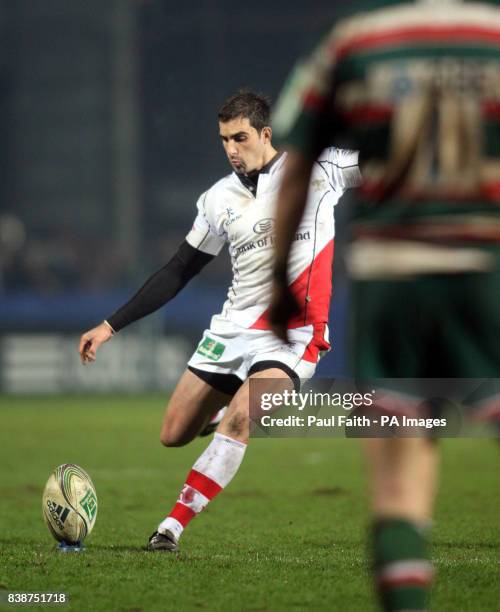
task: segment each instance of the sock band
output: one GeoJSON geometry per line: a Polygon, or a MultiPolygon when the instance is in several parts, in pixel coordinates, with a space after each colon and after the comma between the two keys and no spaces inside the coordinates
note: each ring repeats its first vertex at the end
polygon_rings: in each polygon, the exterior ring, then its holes
{"type": "Polygon", "coordinates": [[[431,583],[433,578],[434,572],[432,564],[428,561],[422,560],[407,560],[388,564],[381,568],[377,574],[379,584],[382,588],[404,586],[425,586],[431,583]]]}
{"type": "Polygon", "coordinates": [[[168,517],[176,519],[184,528],[192,519],[196,514],[194,510],[184,504],[180,502],[177,502],[168,517]]]}
{"type": "Polygon", "coordinates": [[[389,612],[427,610],[430,585],[434,575],[433,567],[429,559],[429,553],[426,538],[419,526],[405,519],[389,518],[376,521],[373,535],[374,557],[374,577],[383,609],[389,612]]]}
{"type": "Polygon", "coordinates": [[[193,469],[192,469],[188,475],[186,482],[186,484],[195,489],[209,500],[210,500],[222,490],[222,487],[216,482],[207,476],[193,469]]]}

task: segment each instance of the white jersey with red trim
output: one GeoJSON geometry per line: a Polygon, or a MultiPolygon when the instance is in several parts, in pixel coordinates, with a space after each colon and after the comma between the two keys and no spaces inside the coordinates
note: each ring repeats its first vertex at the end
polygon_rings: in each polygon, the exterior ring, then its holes
{"type": "MultiPolygon", "coordinates": [[[[246,328],[268,329],[267,314],[271,293],[276,199],[283,174],[286,153],[282,153],[266,171],[259,174],[254,194],[234,172],[220,180],[200,196],[197,204],[198,212],[193,227],[185,239],[192,247],[216,256],[227,242],[231,258],[233,277],[222,311],[218,318],[227,320],[246,328]]],[[[346,189],[358,185],[361,180],[358,164],[358,152],[328,147],[320,156],[313,167],[306,210],[295,237],[289,260],[289,283],[301,307],[301,314],[290,321],[290,328],[328,321],[335,227],[333,209],[346,189]]]]}

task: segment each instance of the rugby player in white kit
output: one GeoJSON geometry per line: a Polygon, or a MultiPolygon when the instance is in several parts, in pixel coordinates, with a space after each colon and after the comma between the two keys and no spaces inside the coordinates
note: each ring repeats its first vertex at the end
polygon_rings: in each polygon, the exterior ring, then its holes
{"type": "Polygon", "coordinates": [[[231,258],[233,277],[222,311],[213,317],[168,403],[161,431],[161,442],[166,446],[182,446],[204,431],[215,429],[214,438],[191,469],[175,505],[150,538],[148,545],[149,550],[177,551],[179,539],[185,527],[234,477],[244,456],[249,436],[249,378],[280,379],[289,387],[298,387],[299,380],[312,377],[321,354],[329,349],[328,326],[334,244],[334,206],[346,189],[358,185],[361,179],[357,152],[328,148],[318,158],[311,179],[307,210],[298,229],[290,256],[289,281],[298,306],[297,313],[289,322],[289,345],[277,339],[269,329],[267,318],[272,282],[275,202],[286,161],[286,152],[279,152],[272,146],[272,133],[269,123],[270,105],[265,97],[242,89],[224,103],[218,114],[220,137],[233,172],[216,183],[199,197],[194,225],[170,262],[150,278],[132,299],[99,325],[81,336],[79,351],[83,363],[94,362],[98,347],[127,325],[158,309],[172,298],[228,243],[231,258]]]}

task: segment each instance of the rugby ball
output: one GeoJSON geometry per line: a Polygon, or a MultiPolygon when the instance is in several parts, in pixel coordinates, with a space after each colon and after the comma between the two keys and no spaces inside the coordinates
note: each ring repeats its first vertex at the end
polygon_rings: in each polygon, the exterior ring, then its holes
{"type": "Polygon", "coordinates": [[[82,543],[92,530],[95,524],[98,508],[96,490],[89,475],[80,467],[74,464],[63,464],[54,470],[47,481],[43,494],[42,504],[43,516],[49,530],[56,540],[70,544],[82,543]]]}

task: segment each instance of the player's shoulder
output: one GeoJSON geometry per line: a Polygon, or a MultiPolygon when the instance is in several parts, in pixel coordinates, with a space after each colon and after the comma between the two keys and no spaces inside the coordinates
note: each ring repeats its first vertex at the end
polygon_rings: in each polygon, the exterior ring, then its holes
{"type": "Polygon", "coordinates": [[[359,151],[355,150],[331,147],[322,151],[318,158],[316,166],[329,176],[332,185],[336,191],[340,190],[342,191],[359,186],[362,182],[362,178],[359,166],[359,151]]]}
{"type": "Polygon", "coordinates": [[[210,195],[218,195],[223,192],[234,189],[235,182],[235,178],[234,173],[229,173],[231,174],[226,175],[214,183],[207,191],[210,195]]]}
{"type": "Polygon", "coordinates": [[[232,192],[235,188],[235,178],[234,173],[230,173],[217,181],[206,191],[204,195],[209,201],[214,200],[219,200],[221,196],[227,195],[228,192],[232,192]]]}
{"type": "Polygon", "coordinates": [[[223,201],[234,189],[234,178],[233,174],[229,174],[218,180],[199,196],[198,202],[205,210],[212,209],[217,206],[217,204],[223,201]]]}
{"type": "Polygon", "coordinates": [[[325,162],[336,166],[340,169],[349,168],[358,164],[358,160],[359,152],[355,150],[333,147],[325,148],[318,157],[318,162],[325,162]]]}

